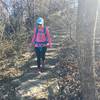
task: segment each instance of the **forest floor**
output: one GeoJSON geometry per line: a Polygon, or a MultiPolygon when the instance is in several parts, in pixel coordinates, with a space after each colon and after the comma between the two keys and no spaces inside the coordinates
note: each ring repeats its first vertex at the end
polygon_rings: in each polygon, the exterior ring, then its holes
{"type": "MultiPolygon", "coordinates": [[[[78,76],[77,79],[73,79],[77,77],[74,76],[79,74],[78,71],[77,64],[74,63],[75,57],[75,52],[73,48],[76,46],[71,43],[70,45],[70,41],[67,48],[66,49],[64,45],[60,46],[59,47],[60,43],[56,41],[55,41],[56,43],[53,42],[53,46],[52,48],[48,48],[46,55],[46,61],[45,68],[43,68],[43,72],[41,73],[37,70],[36,59],[35,53],[30,52],[26,52],[19,57],[17,61],[16,59],[15,65],[17,65],[17,67],[11,67],[6,70],[5,69],[1,69],[1,79],[4,78],[0,83],[0,99],[3,100],[7,100],[5,99],[12,100],[37,100],[41,99],[46,100],[52,100],[56,97],[57,98],[68,98],[69,96],[71,97],[70,91],[73,91],[73,88],[80,88],[78,76]],[[68,94],[67,97],[60,97],[60,95],[63,95],[65,85],[66,87],[67,85],[67,90],[68,94]],[[66,59],[66,57],[64,53],[64,52],[68,55],[66,59]],[[62,88],[64,89],[59,89],[62,88]],[[66,51],[67,49],[67,53],[66,51]],[[64,87],[63,85],[64,83],[64,87]],[[65,80],[67,81],[64,81],[65,80]],[[78,81],[75,81],[76,80],[78,81]]],[[[80,91],[80,89],[76,90],[79,91],[80,91]]]]}
{"type": "MultiPolygon", "coordinates": [[[[77,64],[77,56],[78,56],[77,52],[77,48],[75,42],[71,40],[66,40],[65,45],[64,42],[62,46],[58,46],[60,45],[60,43],[56,41],[57,42],[53,44],[53,48],[49,48],[47,51],[46,56],[46,64],[44,69],[42,73],[39,73],[38,69],[37,71],[36,58],[35,53],[30,52],[26,52],[20,56],[16,62],[17,67],[12,67],[8,68],[5,72],[5,69],[1,69],[0,91],[0,100],[82,100],[81,97],[80,81],[79,76],[79,72],[77,64]]],[[[100,77],[100,64],[99,60],[97,60],[96,75],[97,73],[96,81],[96,85],[97,87],[99,100],[100,100],[100,77]]]]}

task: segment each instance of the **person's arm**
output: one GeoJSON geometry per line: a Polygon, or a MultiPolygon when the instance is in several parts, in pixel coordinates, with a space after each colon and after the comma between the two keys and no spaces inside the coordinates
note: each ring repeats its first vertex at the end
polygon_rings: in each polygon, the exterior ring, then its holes
{"type": "Polygon", "coordinates": [[[50,35],[48,27],[46,27],[46,32],[48,39],[49,47],[52,47],[52,44],[50,35]]]}
{"type": "Polygon", "coordinates": [[[32,42],[33,46],[36,38],[36,28],[34,28],[34,35],[33,33],[31,44],[32,42]]]}

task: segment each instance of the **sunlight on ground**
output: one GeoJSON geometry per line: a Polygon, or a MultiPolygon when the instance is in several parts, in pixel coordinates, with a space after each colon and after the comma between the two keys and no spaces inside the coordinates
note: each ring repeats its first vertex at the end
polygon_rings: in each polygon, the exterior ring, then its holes
{"type": "MultiPolygon", "coordinates": [[[[50,68],[55,68],[55,65],[50,65],[50,68]]],[[[48,66],[48,65],[47,65],[48,66]]],[[[48,68],[49,68],[49,67],[48,68]]]]}
{"type": "Polygon", "coordinates": [[[24,56],[22,57],[29,59],[31,57],[32,53],[28,52],[25,53],[21,55],[24,56]]]}
{"type": "MultiPolygon", "coordinates": [[[[54,58],[57,54],[53,55],[46,55],[46,60],[54,58]]],[[[34,59],[33,57],[33,61],[37,61],[37,60],[36,56],[34,59]]]]}
{"type": "Polygon", "coordinates": [[[18,68],[7,68],[9,69],[5,69],[0,72],[0,77],[1,75],[0,80],[5,77],[13,77],[20,76],[24,73],[18,68]]]}
{"type": "Polygon", "coordinates": [[[48,51],[54,51],[58,49],[59,48],[48,48],[47,52],[48,51]]]}
{"type": "Polygon", "coordinates": [[[32,65],[34,66],[30,66],[30,68],[37,68],[37,65],[32,65]]]}
{"type": "Polygon", "coordinates": [[[53,84],[58,81],[57,80],[56,78],[52,78],[52,79],[45,80],[43,81],[42,79],[41,83],[39,79],[37,80],[38,79],[34,80],[35,79],[31,80],[27,80],[29,81],[23,83],[21,87],[23,87],[22,90],[20,90],[18,91],[22,97],[28,97],[26,96],[36,97],[36,99],[43,98],[48,98],[48,90],[49,92],[48,88],[49,86],[53,86],[51,85],[53,84]],[[36,85],[32,85],[35,83],[38,83],[36,85]],[[25,89],[24,87],[29,87],[25,89]]]}
{"type": "MultiPolygon", "coordinates": [[[[37,68],[37,65],[32,65],[34,66],[30,66],[30,68],[37,68]]],[[[54,65],[50,65],[50,67],[51,68],[54,68],[56,66],[54,65]]],[[[46,63],[45,68],[50,68],[48,67],[49,65],[47,64],[46,63]]]]}
{"type": "Polygon", "coordinates": [[[54,56],[55,54],[55,52],[52,52],[48,53],[47,51],[46,56],[54,56]]]}
{"type": "MultiPolygon", "coordinates": [[[[52,59],[54,57],[50,56],[45,57],[48,59],[52,59]]],[[[55,55],[54,54],[54,56],[55,56],[55,55]]]]}

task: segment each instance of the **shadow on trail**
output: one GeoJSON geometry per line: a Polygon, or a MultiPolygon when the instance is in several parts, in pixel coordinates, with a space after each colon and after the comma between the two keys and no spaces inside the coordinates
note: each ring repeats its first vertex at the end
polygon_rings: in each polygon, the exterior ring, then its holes
{"type": "MultiPolygon", "coordinates": [[[[48,67],[44,68],[43,73],[44,73],[46,74],[42,74],[40,75],[36,67],[30,67],[36,65],[36,61],[33,61],[34,56],[33,56],[19,69],[24,73],[20,76],[16,77],[11,78],[13,77],[6,78],[2,80],[0,80],[0,100],[21,100],[21,94],[19,97],[18,90],[22,89],[20,90],[23,90],[28,91],[31,87],[38,86],[41,84],[44,84],[43,80],[44,81],[46,81],[56,77],[56,75],[55,77],[52,73],[53,70],[55,73],[54,68],[52,68],[48,67]]],[[[48,59],[47,62],[49,62],[50,65],[47,66],[50,66],[56,64],[57,60],[48,59]]],[[[30,98],[34,98],[30,96],[29,97],[24,97],[26,98],[25,100],[27,100],[27,99],[28,98],[28,100],[32,100],[34,100],[30,98]]],[[[43,99],[35,99],[38,100],[47,100],[44,98],[45,99],[41,98],[43,99]]]]}

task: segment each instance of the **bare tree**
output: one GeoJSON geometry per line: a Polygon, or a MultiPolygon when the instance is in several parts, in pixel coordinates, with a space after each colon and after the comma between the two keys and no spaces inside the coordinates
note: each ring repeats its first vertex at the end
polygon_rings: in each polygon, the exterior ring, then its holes
{"type": "Polygon", "coordinates": [[[95,84],[95,80],[94,73],[93,71],[95,54],[93,53],[95,53],[94,44],[95,46],[94,41],[94,37],[95,39],[94,34],[95,34],[94,30],[96,19],[97,4],[97,0],[84,0],[84,2],[81,0],[79,0],[78,19],[77,17],[77,41],[79,49],[79,60],[78,58],[79,64],[80,76],[82,89],[83,99],[84,100],[97,100],[96,97],[95,84]]]}

